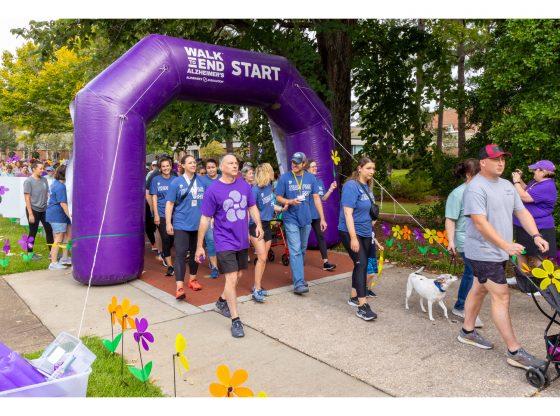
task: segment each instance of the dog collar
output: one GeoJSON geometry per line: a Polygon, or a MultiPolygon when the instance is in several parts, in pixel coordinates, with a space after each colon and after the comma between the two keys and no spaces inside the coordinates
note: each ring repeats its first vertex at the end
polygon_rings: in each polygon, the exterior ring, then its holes
{"type": "Polygon", "coordinates": [[[442,290],[441,283],[437,281],[434,281],[435,286],[437,287],[439,291],[443,293],[446,292],[443,288],[442,290]]]}

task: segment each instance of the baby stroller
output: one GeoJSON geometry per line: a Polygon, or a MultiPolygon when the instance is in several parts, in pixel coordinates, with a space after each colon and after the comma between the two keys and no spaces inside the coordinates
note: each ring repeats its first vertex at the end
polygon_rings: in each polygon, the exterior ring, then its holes
{"type": "MultiPolygon", "coordinates": [[[[275,254],[271,247],[279,246],[285,246],[285,251],[282,255],[282,264],[286,266],[289,265],[289,251],[284,236],[283,227],[283,223],[281,219],[273,219],[270,221],[270,225],[272,233],[272,237],[271,246],[267,255],[268,262],[273,262],[275,259],[275,254]]],[[[254,259],[254,265],[257,261],[257,258],[254,259]]]]}
{"type": "Polygon", "coordinates": [[[522,292],[530,294],[534,302],[543,315],[550,320],[544,332],[544,339],[546,347],[546,352],[547,364],[542,368],[529,368],[526,372],[526,378],[529,384],[539,389],[548,385],[560,377],[560,333],[552,334],[548,335],[553,325],[560,326],[559,318],[560,310],[560,294],[553,283],[549,284],[544,290],[540,288],[540,280],[520,269],[515,262],[510,257],[516,276],[517,285],[522,292]],[[540,293],[541,297],[546,300],[553,310],[552,315],[544,310],[535,296],[536,293],[540,293]],[[554,378],[550,379],[547,374],[548,368],[553,364],[557,374],[554,378]]]}

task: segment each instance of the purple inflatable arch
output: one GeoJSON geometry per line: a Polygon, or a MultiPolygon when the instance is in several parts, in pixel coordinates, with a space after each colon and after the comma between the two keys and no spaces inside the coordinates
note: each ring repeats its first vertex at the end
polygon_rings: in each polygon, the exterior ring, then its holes
{"type": "MultiPolygon", "coordinates": [[[[300,150],[318,162],[319,174],[327,188],[333,180],[333,163],[330,155],[334,148],[330,112],[293,66],[283,57],[234,49],[158,35],[150,35],[143,39],[76,94],[74,113],[75,144],[74,153],[75,174],[73,180],[73,273],[76,280],[86,284],[103,285],[125,282],[136,278],[142,273],[144,252],[144,186],[145,182],[146,126],[168,103],[175,99],[259,107],[268,114],[281,172],[290,168],[288,156],[300,150]]],[[[328,227],[325,237],[329,246],[339,241],[337,231],[339,196],[338,191],[324,205],[328,227]]]]}

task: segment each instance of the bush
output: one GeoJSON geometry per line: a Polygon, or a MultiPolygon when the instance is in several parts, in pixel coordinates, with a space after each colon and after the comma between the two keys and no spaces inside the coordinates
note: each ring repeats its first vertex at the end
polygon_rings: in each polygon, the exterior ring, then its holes
{"type": "Polygon", "coordinates": [[[429,199],[429,197],[433,195],[432,182],[430,178],[426,175],[419,175],[408,173],[403,174],[404,171],[394,171],[391,177],[391,183],[388,190],[397,200],[401,199],[411,201],[423,201],[429,199]]]}

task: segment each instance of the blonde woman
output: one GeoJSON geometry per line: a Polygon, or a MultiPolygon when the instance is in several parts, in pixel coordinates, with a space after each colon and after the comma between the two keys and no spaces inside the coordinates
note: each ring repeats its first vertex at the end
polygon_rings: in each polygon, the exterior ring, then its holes
{"type": "Polygon", "coordinates": [[[274,212],[284,212],[287,208],[287,204],[283,207],[275,204],[274,194],[272,188],[272,182],[274,178],[274,174],[272,166],[268,163],[264,163],[256,167],[252,192],[258,209],[260,213],[261,221],[264,232],[264,238],[259,240],[256,235],[256,224],[251,220],[249,226],[249,232],[251,243],[255,249],[257,255],[257,259],[255,267],[255,282],[252,291],[252,298],[258,302],[264,302],[265,294],[261,285],[264,272],[266,266],[267,256],[271,246],[272,235],[270,226],[270,222],[273,218],[274,212]]]}

